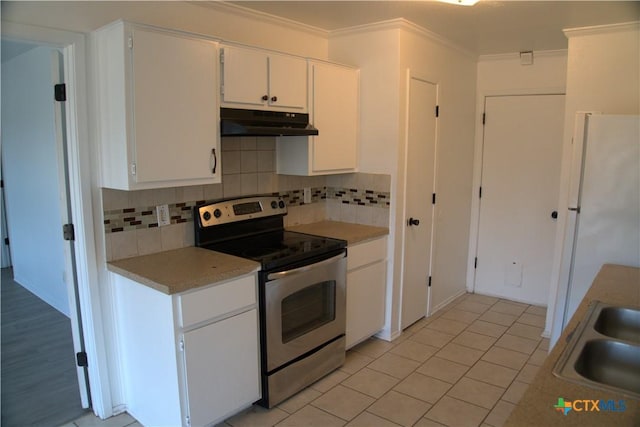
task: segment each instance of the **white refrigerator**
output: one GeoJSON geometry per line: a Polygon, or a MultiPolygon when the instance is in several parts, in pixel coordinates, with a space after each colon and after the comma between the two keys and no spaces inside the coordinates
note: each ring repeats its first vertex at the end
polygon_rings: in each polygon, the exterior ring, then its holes
{"type": "Polygon", "coordinates": [[[562,330],[565,327],[591,285],[602,264],[609,263],[640,267],[640,116],[622,115],[606,115],[582,113],[577,115],[573,142],[574,148],[571,175],[568,216],[560,271],[559,296],[564,296],[562,330]]]}

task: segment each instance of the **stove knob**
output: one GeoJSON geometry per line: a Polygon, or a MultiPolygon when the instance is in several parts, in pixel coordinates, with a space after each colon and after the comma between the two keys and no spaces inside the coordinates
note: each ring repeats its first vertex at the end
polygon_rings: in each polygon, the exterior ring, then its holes
{"type": "Polygon", "coordinates": [[[278,205],[280,209],[284,209],[285,208],[285,204],[284,201],[280,200],[282,201],[279,201],[278,205]]]}
{"type": "Polygon", "coordinates": [[[278,206],[278,204],[275,200],[271,202],[271,205],[272,209],[276,209],[278,206]]]}
{"type": "Polygon", "coordinates": [[[215,209],[213,213],[214,217],[216,218],[220,218],[222,215],[222,211],[221,213],[220,209],[215,209]]]}
{"type": "Polygon", "coordinates": [[[209,221],[211,218],[211,213],[207,211],[205,213],[204,211],[203,218],[205,221],[209,221]]]}

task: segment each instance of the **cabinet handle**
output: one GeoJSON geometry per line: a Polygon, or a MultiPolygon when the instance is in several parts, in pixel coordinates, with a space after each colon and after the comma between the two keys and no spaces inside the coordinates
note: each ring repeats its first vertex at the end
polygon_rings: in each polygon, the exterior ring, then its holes
{"type": "Polygon", "coordinates": [[[261,99],[263,100],[261,101],[267,101],[269,99],[268,95],[263,95],[261,99]]]}
{"type": "Polygon", "coordinates": [[[271,102],[277,102],[277,98],[278,100],[277,96],[272,96],[271,98],[271,102]]]}
{"type": "Polygon", "coordinates": [[[212,147],[211,154],[213,161],[212,174],[214,174],[216,173],[217,165],[217,160],[216,149],[212,147]]]}

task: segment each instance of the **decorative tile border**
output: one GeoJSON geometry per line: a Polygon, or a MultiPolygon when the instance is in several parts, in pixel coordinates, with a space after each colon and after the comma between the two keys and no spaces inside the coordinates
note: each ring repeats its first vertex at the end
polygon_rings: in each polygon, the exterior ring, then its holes
{"type": "MultiPolygon", "coordinates": [[[[131,208],[112,210],[104,212],[104,223],[105,233],[111,233],[158,227],[156,211],[156,206],[148,207],[131,208]]],[[[193,221],[193,207],[197,204],[201,204],[206,201],[194,201],[185,203],[169,204],[169,209],[171,224],[175,224],[193,221]]]]}
{"type": "MultiPolygon", "coordinates": [[[[288,206],[300,206],[308,204],[304,202],[304,192],[303,188],[298,190],[292,190],[290,191],[276,192],[272,195],[281,196],[288,206]]],[[[311,203],[319,203],[327,198],[327,187],[311,187],[311,203]]]]}
{"type": "Polygon", "coordinates": [[[349,188],[329,187],[327,190],[327,198],[341,201],[344,204],[350,204],[362,206],[372,206],[376,207],[389,208],[390,204],[390,193],[386,192],[376,192],[372,190],[366,190],[349,188]]]}
{"type": "MultiPolygon", "coordinates": [[[[333,187],[311,187],[312,198],[311,203],[319,203],[329,199],[338,200],[344,204],[384,208],[388,209],[390,205],[390,192],[377,192],[370,190],[333,187]]],[[[158,227],[156,208],[146,206],[104,211],[104,227],[105,233],[113,233],[158,227]]],[[[216,200],[200,200],[168,205],[170,214],[171,224],[178,224],[193,221],[193,208],[197,205],[214,202],[216,200]]],[[[303,188],[289,191],[276,192],[271,194],[282,197],[289,207],[306,205],[303,200],[303,188]]]]}

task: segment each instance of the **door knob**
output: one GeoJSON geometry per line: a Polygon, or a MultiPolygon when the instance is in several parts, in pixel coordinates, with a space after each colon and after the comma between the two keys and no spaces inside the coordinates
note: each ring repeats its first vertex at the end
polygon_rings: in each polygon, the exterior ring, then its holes
{"type": "Polygon", "coordinates": [[[551,214],[551,218],[555,220],[556,219],[558,218],[558,213],[557,211],[553,211],[551,214]]]}
{"type": "Polygon", "coordinates": [[[418,226],[420,222],[418,219],[410,218],[409,218],[408,222],[408,226],[418,226]]]}

